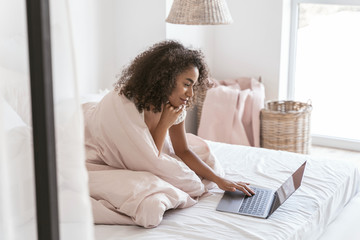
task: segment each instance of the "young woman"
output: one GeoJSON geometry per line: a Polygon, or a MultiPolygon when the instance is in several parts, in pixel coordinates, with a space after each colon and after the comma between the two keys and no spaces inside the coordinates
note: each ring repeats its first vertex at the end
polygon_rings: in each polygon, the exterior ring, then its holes
{"type": "Polygon", "coordinates": [[[115,85],[115,91],[118,91],[119,95],[123,95],[134,103],[138,111],[144,114],[144,119],[158,150],[161,154],[167,134],[169,134],[172,146],[176,155],[192,170],[199,176],[216,183],[218,187],[226,191],[234,191],[237,189],[252,197],[254,193],[248,185],[248,183],[237,181],[232,181],[219,176],[206,164],[189,148],[186,137],[185,125],[186,109],[190,107],[196,93],[204,91],[212,85],[208,79],[208,71],[205,63],[203,54],[199,51],[186,48],[181,44],[175,41],[164,41],[154,45],[150,48],[136,57],[127,68],[124,69],[119,80],[115,85]]]}

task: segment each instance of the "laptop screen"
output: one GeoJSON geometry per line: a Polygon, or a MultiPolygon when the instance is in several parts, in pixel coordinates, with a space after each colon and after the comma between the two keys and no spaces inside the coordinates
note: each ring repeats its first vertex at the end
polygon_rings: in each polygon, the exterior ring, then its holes
{"type": "Polygon", "coordinates": [[[276,192],[276,196],[274,204],[271,210],[269,215],[273,212],[283,203],[300,187],[304,172],[306,163],[306,160],[292,175],[292,176],[287,179],[279,188],[276,192]]]}

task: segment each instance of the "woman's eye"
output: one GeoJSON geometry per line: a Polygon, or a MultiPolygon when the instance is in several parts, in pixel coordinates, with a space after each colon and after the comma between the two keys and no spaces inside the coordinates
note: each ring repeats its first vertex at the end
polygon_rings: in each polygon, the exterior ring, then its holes
{"type": "Polygon", "coordinates": [[[187,87],[190,87],[190,84],[183,84],[187,87]]]}

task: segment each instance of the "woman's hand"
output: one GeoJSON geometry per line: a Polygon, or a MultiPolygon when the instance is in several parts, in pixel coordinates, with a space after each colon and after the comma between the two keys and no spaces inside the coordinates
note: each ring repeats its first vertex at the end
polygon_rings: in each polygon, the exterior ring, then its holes
{"type": "Polygon", "coordinates": [[[255,192],[249,187],[249,183],[246,183],[238,181],[233,181],[222,178],[218,178],[220,179],[215,182],[217,184],[219,188],[225,191],[230,191],[232,192],[237,190],[235,189],[237,189],[243,192],[248,196],[251,196],[255,194],[255,192]]]}
{"type": "Polygon", "coordinates": [[[177,108],[173,106],[169,103],[168,103],[164,105],[162,113],[160,119],[159,124],[163,124],[161,125],[166,126],[167,129],[171,127],[183,110],[184,109],[183,105],[182,105],[177,108]]]}
{"type": "Polygon", "coordinates": [[[163,147],[166,136],[168,130],[173,124],[176,120],[181,112],[183,111],[183,107],[182,106],[178,108],[173,107],[170,103],[166,103],[163,108],[161,115],[156,126],[149,129],[160,155],[161,152],[163,147]]]}

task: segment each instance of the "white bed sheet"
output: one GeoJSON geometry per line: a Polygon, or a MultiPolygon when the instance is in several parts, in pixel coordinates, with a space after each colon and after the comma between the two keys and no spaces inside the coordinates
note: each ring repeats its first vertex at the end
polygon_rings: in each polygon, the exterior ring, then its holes
{"type": "Polygon", "coordinates": [[[218,189],[214,189],[211,196],[203,197],[195,206],[185,209],[174,209],[165,213],[163,221],[157,228],[147,229],[136,226],[102,225],[95,226],[95,240],[136,239],[265,239],[318,239],[324,231],[328,224],[334,220],[350,200],[359,192],[360,180],[360,174],[356,167],[340,161],[320,160],[311,159],[306,155],[243,146],[209,142],[211,149],[223,166],[228,177],[249,182],[255,185],[273,189],[277,189],[304,161],[308,159],[302,185],[282,206],[273,213],[269,219],[263,219],[216,211],[215,209],[222,196],[223,192],[218,189]]]}

